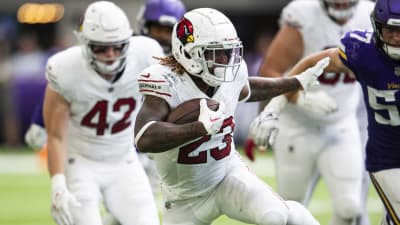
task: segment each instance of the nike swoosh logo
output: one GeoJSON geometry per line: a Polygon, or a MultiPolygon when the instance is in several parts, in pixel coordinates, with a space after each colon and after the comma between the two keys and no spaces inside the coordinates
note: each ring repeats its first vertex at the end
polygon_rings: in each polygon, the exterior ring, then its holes
{"type": "Polygon", "coordinates": [[[150,73],[146,73],[148,74],[141,74],[142,77],[149,78],[150,77],[150,73]]]}
{"type": "Polygon", "coordinates": [[[220,119],[219,117],[215,118],[210,118],[210,122],[214,122],[220,119]]]}

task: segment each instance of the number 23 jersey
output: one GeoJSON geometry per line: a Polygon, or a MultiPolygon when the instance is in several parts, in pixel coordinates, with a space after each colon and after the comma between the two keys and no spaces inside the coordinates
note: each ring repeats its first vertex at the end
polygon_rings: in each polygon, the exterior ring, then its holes
{"type": "MultiPolygon", "coordinates": [[[[233,137],[234,124],[233,117],[236,106],[237,106],[240,93],[243,87],[248,84],[248,76],[246,63],[242,62],[235,80],[231,82],[223,82],[211,98],[217,101],[225,103],[224,115],[225,119],[221,129],[216,135],[206,135],[188,142],[182,145],[161,153],[150,154],[155,160],[160,175],[163,182],[164,197],[168,200],[185,199],[200,196],[214,188],[219,183],[234,164],[233,155],[236,151],[234,146],[233,137]]],[[[139,80],[140,92],[145,95],[151,95],[164,99],[169,105],[172,110],[182,103],[188,100],[198,98],[210,98],[198,88],[189,75],[185,73],[181,75],[172,72],[171,68],[159,65],[155,65],[142,72],[142,76],[139,80]]]]}
{"type": "Polygon", "coordinates": [[[51,57],[48,61],[46,71],[46,76],[49,86],[66,100],[70,106],[70,118],[68,126],[67,139],[67,151],[70,153],[76,153],[95,160],[104,160],[118,158],[123,155],[132,150],[133,142],[133,127],[138,109],[140,106],[142,96],[139,92],[138,87],[137,80],[139,72],[148,66],[157,62],[151,57],[163,55],[162,50],[158,43],[152,39],[146,37],[138,36],[131,38],[126,60],[126,66],[120,78],[113,83],[107,81],[99,76],[90,66],[82,54],[82,48],[79,46],[67,49],[51,57]]]}

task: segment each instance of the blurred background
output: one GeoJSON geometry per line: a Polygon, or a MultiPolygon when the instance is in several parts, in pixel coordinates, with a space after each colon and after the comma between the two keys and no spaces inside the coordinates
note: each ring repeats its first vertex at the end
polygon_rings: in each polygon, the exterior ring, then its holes
{"type": "MultiPolygon", "coordinates": [[[[77,43],[72,31],[76,29],[79,23],[79,19],[88,4],[92,2],[84,0],[44,1],[1,0],[0,5],[0,127],[0,145],[15,147],[23,146],[23,136],[29,125],[35,105],[39,104],[43,94],[45,85],[44,66],[48,57],[58,51],[77,43]]],[[[239,34],[245,45],[245,55],[248,59],[251,74],[255,74],[258,68],[260,56],[267,47],[272,36],[277,31],[279,13],[283,6],[289,2],[288,0],[200,0],[183,0],[188,9],[203,7],[210,7],[218,9],[228,15],[236,26],[239,34]]],[[[136,18],[140,7],[145,0],[121,0],[114,2],[123,8],[128,15],[133,27],[136,27],[136,18]]],[[[240,136],[237,141],[242,142],[240,136]]]]}

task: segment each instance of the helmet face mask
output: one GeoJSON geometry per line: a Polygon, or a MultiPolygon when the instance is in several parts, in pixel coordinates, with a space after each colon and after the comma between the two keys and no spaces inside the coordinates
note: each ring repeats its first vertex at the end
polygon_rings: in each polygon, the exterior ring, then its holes
{"type": "Polygon", "coordinates": [[[387,40],[391,34],[396,35],[400,35],[400,3],[395,0],[377,0],[375,7],[371,15],[371,22],[373,27],[374,33],[374,38],[376,46],[382,50],[387,56],[396,61],[400,61],[400,48],[399,44],[394,43],[390,40],[387,40]],[[387,33],[385,39],[383,33],[387,33]],[[381,32],[384,30],[385,28],[385,32],[381,32]]]}
{"type": "Polygon", "coordinates": [[[238,44],[227,46],[209,46],[205,47],[203,52],[204,58],[202,62],[204,68],[208,68],[208,70],[205,70],[202,76],[202,78],[207,80],[206,84],[207,83],[211,86],[217,86],[223,82],[230,82],[234,81],[240,65],[242,60],[243,52],[243,48],[241,43],[236,43],[238,44]],[[210,85],[210,83],[215,83],[214,85],[210,85]]]}
{"type": "Polygon", "coordinates": [[[353,16],[356,6],[359,1],[360,0],[322,0],[322,3],[329,16],[336,20],[337,21],[344,21],[349,19],[353,16]]]}
{"type": "Polygon", "coordinates": [[[82,19],[79,31],[75,33],[82,46],[84,56],[92,68],[97,72],[103,75],[114,75],[123,70],[126,64],[126,56],[130,38],[132,33],[128,19],[124,12],[117,6],[114,3],[105,1],[99,1],[88,6],[82,19]],[[113,49],[114,57],[108,59],[105,55],[107,49],[113,49]]]}
{"type": "Polygon", "coordinates": [[[190,75],[199,77],[210,86],[218,86],[223,82],[233,81],[235,78],[242,60],[243,50],[242,43],[237,35],[236,30],[230,20],[222,13],[214,9],[204,8],[200,8],[186,13],[182,19],[174,26],[172,37],[172,53],[174,57],[190,75]]]}

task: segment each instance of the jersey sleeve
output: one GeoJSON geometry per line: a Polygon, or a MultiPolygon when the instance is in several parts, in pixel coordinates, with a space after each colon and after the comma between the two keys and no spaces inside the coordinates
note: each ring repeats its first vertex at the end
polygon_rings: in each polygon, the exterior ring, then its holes
{"type": "Polygon", "coordinates": [[[174,87],[174,82],[168,79],[168,73],[167,69],[163,66],[159,65],[154,65],[145,69],[141,72],[139,74],[138,82],[139,86],[139,90],[141,94],[145,95],[149,95],[161,98],[165,100],[170,103],[175,95],[173,85],[174,87]]]}
{"type": "Polygon", "coordinates": [[[372,32],[367,30],[351,30],[343,35],[340,41],[339,50],[339,57],[343,64],[353,71],[357,77],[357,65],[362,64],[367,62],[362,61],[367,57],[362,57],[369,55],[368,48],[372,41],[372,32]]]}
{"type": "Polygon", "coordinates": [[[53,57],[49,58],[46,65],[46,73],[45,73],[48,84],[51,88],[59,94],[64,96],[64,92],[61,84],[62,82],[62,78],[57,68],[57,59],[54,55],[53,57]]]}
{"type": "Polygon", "coordinates": [[[76,85],[76,79],[74,82],[74,76],[70,72],[75,65],[69,63],[71,59],[69,54],[65,54],[65,52],[61,52],[54,55],[48,59],[46,66],[46,70],[45,75],[49,86],[56,92],[60,95],[64,97],[69,103],[74,93],[74,88],[76,85]]]}

